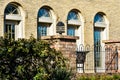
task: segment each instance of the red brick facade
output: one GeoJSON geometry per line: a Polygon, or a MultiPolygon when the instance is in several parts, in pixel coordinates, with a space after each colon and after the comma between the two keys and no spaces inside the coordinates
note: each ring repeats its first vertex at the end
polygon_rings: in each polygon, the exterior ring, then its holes
{"type": "Polygon", "coordinates": [[[119,66],[120,62],[120,41],[112,41],[108,40],[110,41],[105,41],[105,49],[106,53],[104,54],[106,54],[105,58],[105,62],[106,72],[111,73],[112,71],[112,73],[116,72],[120,72],[120,64],[119,66]]]}
{"type": "Polygon", "coordinates": [[[42,39],[47,40],[53,40],[53,43],[52,47],[59,51],[61,51],[64,56],[69,60],[69,63],[68,63],[70,67],[74,69],[75,71],[76,67],[76,41],[78,38],[79,37],[65,36],[61,35],[57,35],[55,36],[48,36],[42,37],[42,39]]]}

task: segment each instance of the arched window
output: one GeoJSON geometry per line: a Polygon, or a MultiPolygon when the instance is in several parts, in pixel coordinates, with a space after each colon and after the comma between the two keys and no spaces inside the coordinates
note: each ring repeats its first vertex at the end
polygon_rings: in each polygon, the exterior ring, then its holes
{"type": "Polygon", "coordinates": [[[42,7],[38,12],[38,22],[37,33],[37,37],[40,38],[41,36],[45,36],[49,35],[49,29],[52,23],[52,18],[51,13],[50,9],[51,10],[50,8],[42,7]]]}
{"type": "Polygon", "coordinates": [[[108,35],[107,28],[108,30],[107,26],[108,27],[106,18],[104,13],[97,13],[94,18],[94,50],[95,62],[95,66],[96,72],[100,72],[99,71],[98,69],[102,69],[100,70],[105,69],[105,58],[104,60],[105,56],[105,53],[101,52],[104,51],[104,43],[102,41],[107,39],[107,33],[108,35]]]}
{"type": "Polygon", "coordinates": [[[14,3],[9,3],[6,7],[4,13],[4,17],[5,15],[4,20],[4,34],[7,38],[12,39],[22,38],[23,37],[23,33],[22,29],[23,31],[23,26],[22,15],[20,13],[20,5],[18,5],[14,3]]]}
{"type": "Polygon", "coordinates": [[[67,35],[72,36],[77,36],[77,30],[81,24],[80,17],[79,19],[78,11],[74,10],[73,10],[69,12],[67,18],[67,23],[68,21],[67,28],[67,35]]]}

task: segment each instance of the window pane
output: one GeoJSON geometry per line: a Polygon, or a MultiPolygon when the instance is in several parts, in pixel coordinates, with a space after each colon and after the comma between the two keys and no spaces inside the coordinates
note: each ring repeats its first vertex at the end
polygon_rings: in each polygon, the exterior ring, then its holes
{"type": "Polygon", "coordinates": [[[5,14],[19,14],[18,8],[15,6],[10,4],[6,7],[5,12],[5,14]]]}
{"type": "Polygon", "coordinates": [[[94,22],[104,22],[104,18],[103,15],[99,14],[96,14],[95,19],[94,17],[94,22]]]}
{"type": "Polygon", "coordinates": [[[47,27],[45,26],[41,26],[41,36],[46,36],[47,32],[47,27]]]}
{"type": "Polygon", "coordinates": [[[68,26],[67,31],[67,35],[71,36],[75,36],[75,27],[73,26],[68,26]]]}
{"type": "Polygon", "coordinates": [[[39,25],[38,28],[38,38],[41,36],[46,36],[47,34],[47,26],[45,25],[39,25]]]}
{"type": "Polygon", "coordinates": [[[14,39],[15,37],[15,24],[5,24],[5,32],[4,32],[6,37],[9,39],[14,39]]]}
{"type": "Polygon", "coordinates": [[[50,13],[48,9],[43,8],[41,9],[40,9],[38,13],[38,17],[44,16],[45,17],[50,17],[50,14],[48,13],[50,13]]]}
{"type": "Polygon", "coordinates": [[[95,29],[94,32],[94,47],[95,61],[95,65],[96,67],[100,67],[101,65],[101,29],[97,28],[99,29],[95,29]]]}
{"type": "Polygon", "coordinates": [[[67,19],[68,20],[72,20],[70,19],[77,20],[78,20],[78,13],[74,11],[70,11],[72,12],[69,12],[67,19]]]}

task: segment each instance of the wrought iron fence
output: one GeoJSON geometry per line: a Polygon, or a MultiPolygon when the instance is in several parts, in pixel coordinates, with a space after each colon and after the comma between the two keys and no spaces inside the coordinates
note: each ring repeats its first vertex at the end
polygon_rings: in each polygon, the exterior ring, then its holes
{"type": "Polygon", "coordinates": [[[101,72],[99,73],[103,72],[107,72],[109,73],[116,72],[118,69],[118,50],[116,46],[98,46],[96,45],[92,46],[88,45],[84,46],[85,45],[80,45],[77,47],[76,54],[77,58],[76,59],[76,64],[77,70],[79,73],[83,73],[86,72],[84,73],[91,72],[101,72]]]}

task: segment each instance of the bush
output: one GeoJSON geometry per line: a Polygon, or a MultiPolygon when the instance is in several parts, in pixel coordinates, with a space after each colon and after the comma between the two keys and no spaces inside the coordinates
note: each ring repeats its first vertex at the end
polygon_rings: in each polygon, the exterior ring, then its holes
{"type": "Polygon", "coordinates": [[[66,68],[58,68],[56,69],[55,69],[50,77],[51,77],[50,80],[71,80],[71,77],[70,77],[72,74],[71,70],[69,71],[66,70],[66,68]]]}
{"type": "Polygon", "coordinates": [[[113,79],[118,80],[120,80],[120,75],[118,74],[114,74],[113,77],[113,79]]]}
{"type": "MultiPolygon", "coordinates": [[[[4,38],[0,38],[0,79],[4,80],[8,79],[9,80],[33,80],[31,79],[38,80],[55,80],[57,79],[52,79],[52,77],[55,77],[59,75],[60,76],[64,76],[60,74],[66,74],[66,77],[70,77],[70,75],[66,68],[65,61],[66,61],[62,54],[54,49],[50,48],[50,44],[47,42],[39,40],[37,40],[32,37],[29,38],[31,39],[25,39],[11,40],[4,38]],[[55,76],[53,76],[53,74],[55,71],[55,76]],[[60,71],[56,70],[59,69],[60,71]]],[[[63,80],[65,80],[64,78],[63,80]]]]}

